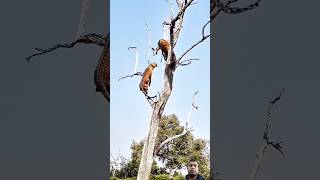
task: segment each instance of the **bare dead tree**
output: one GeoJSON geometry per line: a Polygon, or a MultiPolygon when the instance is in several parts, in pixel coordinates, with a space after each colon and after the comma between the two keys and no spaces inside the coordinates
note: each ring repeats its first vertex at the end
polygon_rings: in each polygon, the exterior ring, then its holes
{"type": "MultiPolygon", "coordinates": [[[[184,53],[177,59],[175,54],[174,49],[179,37],[182,27],[184,16],[187,9],[193,2],[193,0],[189,0],[189,1],[180,7],[178,12],[176,16],[172,18],[170,22],[165,22],[168,26],[170,34],[170,48],[166,60],[164,75],[164,81],[163,88],[157,99],[154,103],[150,103],[152,109],[152,113],[149,128],[144,143],[138,174],[137,180],[144,180],[149,179],[152,163],[156,153],[155,152],[160,148],[155,149],[156,140],[158,132],[160,121],[167,102],[171,94],[173,87],[174,72],[179,65],[186,65],[190,64],[191,60],[183,61],[182,58],[195,47],[209,37],[210,35],[205,36],[201,38],[201,40],[193,45],[184,53]]],[[[186,129],[182,134],[171,137],[164,141],[163,144],[167,143],[173,140],[182,136],[191,129],[187,129],[187,124],[186,129]]],[[[181,4],[180,0],[177,4],[181,4]]]]}
{"type": "MultiPolygon", "coordinates": [[[[159,127],[159,122],[162,116],[164,109],[172,91],[173,79],[175,70],[179,65],[184,66],[190,64],[194,60],[199,60],[195,58],[186,60],[182,60],[183,56],[184,56],[194,48],[210,36],[210,34],[203,38],[198,42],[191,46],[191,48],[187,49],[177,61],[176,56],[174,52],[174,48],[179,36],[182,26],[185,10],[192,4],[193,0],[191,0],[183,5],[180,9],[176,17],[172,18],[170,22],[167,22],[168,32],[170,32],[170,49],[168,53],[168,57],[166,59],[165,69],[164,76],[164,83],[162,91],[156,101],[151,100],[147,95],[146,98],[152,108],[152,112],[150,124],[147,136],[144,143],[138,175],[137,180],[144,180],[149,179],[150,174],[151,170],[151,166],[154,158],[159,149],[164,145],[186,134],[187,132],[192,131],[192,128],[188,128],[188,120],[184,131],[180,134],[173,137],[170,137],[166,140],[155,150],[155,144],[159,127]]],[[[133,74],[121,77],[120,80],[130,77],[136,76],[140,76],[143,74],[141,72],[137,72],[133,74]]],[[[197,109],[193,102],[192,110],[197,109]]]]}
{"type": "Polygon", "coordinates": [[[119,152],[115,155],[114,156],[111,152],[110,155],[110,156],[112,160],[110,160],[110,169],[111,171],[113,177],[114,175],[115,171],[120,169],[123,164],[123,162],[127,161],[127,159],[125,157],[121,156],[120,151],[119,149],[119,152]]]}

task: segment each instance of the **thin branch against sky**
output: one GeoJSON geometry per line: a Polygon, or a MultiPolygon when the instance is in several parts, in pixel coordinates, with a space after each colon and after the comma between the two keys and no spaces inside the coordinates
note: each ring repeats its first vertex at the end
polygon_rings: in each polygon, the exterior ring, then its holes
{"type": "MultiPolygon", "coordinates": [[[[111,62],[111,93],[112,98],[118,100],[111,103],[111,110],[110,114],[111,118],[111,152],[117,152],[119,147],[126,157],[130,157],[130,144],[133,139],[140,140],[145,137],[145,130],[148,126],[149,122],[151,109],[138,87],[141,76],[136,76],[120,81],[117,80],[125,75],[131,74],[134,67],[132,52],[127,50],[129,44],[139,47],[139,51],[146,51],[148,47],[146,40],[148,33],[145,22],[148,22],[148,26],[152,31],[152,37],[150,46],[155,48],[159,39],[163,38],[163,33],[162,24],[168,15],[168,4],[164,1],[159,1],[151,2],[146,0],[135,2],[128,2],[125,4],[115,1],[111,2],[111,38],[111,59],[117,59],[111,62]]],[[[192,133],[197,137],[209,139],[210,135],[210,104],[209,99],[210,95],[209,68],[209,48],[210,40],[206,40],[203,44],[199,45],[186,55],[185,59],[190,59],[197,58],[201,61],[194,61],[191,65],[178,68],[175,74],[174,86],[173,91],[166,108],[164,114],[170,114],[175,113],[181,122],[185,121],[188,115],[190,99],[196,89],[202,93],[197,97],[198,103],[201,108],[193,117],[196,123],[192,124],[195,131],[192,133]]],[[[178,57],[182,53],[201,37],[202,26],[206,23],[209,18],[209,1],[202,1],[194,5],[186,15],[183,30],[182,28],[181,36],[176,46],[175,51],[178,57]],[[206,13],[197,13],[199,12],[208,12],[206,13]]],[[[158,94],[161,90],[164,65],[160,63],[161,55],[150,56],[150,63],[155,62],[161,67],[156,68],[153,73],[152,85],[150,88],[150,94],[158,94]]],[[[144,53],[140,53],[139,58],[139,63],[137,67],[137,72],[143,72],[148,63],[148,56],[144,53]]],[[[177,8],[175,2],[173,5],[175,9],[177,8]]]]}

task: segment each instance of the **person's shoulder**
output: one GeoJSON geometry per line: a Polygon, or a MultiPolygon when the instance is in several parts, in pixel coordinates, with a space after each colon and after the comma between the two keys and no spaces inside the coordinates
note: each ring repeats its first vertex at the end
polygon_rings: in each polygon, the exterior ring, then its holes
{"type": "MultiPolygon", "coordinates": [[[[199,180],[205,180],[205,178],[199,174],[198,173],[197,178],[199,180]]],[[[185,177],[186,180],[189,180],[189,178],[187,174],[185,177]]]]}

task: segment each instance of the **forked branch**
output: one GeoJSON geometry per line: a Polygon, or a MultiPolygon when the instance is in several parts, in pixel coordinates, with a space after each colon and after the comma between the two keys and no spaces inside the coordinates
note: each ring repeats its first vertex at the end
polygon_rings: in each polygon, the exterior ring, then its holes
{"type": "Polygon", "coordinates": [[[203,36],[202,39],[197,42],[188,49],[179,57],[177,61],[178,61],[178,64],[182,62],[179,61],[181,61],[183,57],[195,47],[201,43],[209,37],[211,36],[209,35],[205,36],[203,36]]]}
{"type": "Polygon", "coordinates": [[[157,155],[161,148],[166,144],[178,138],[183,136],[187,133],[193,131],[193,129],[191,126],[189,129],[188,125],[190,121],[191,117],[191,113],[195,110],[198,110],[198,106],[195,105],[195,96],[197,95],[198,91],[194,93],[193,98],[193,99],[190,111],[187,118],[185,127],[182,133],[173,136],[168,138],[159,145],[155,151],[154,155],[157,155]]]}

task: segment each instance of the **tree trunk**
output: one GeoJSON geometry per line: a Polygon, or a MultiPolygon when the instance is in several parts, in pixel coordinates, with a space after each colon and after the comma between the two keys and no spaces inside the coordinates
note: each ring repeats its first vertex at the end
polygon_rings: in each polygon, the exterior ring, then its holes
{"type": "Polygon", "coordinates": [[[171,63],[166,64],[165,72],[164,77],[164,88],[160,97],[158,101],[154,104],[153,111],[149,128],[147,136],[145,140],[143,149],[140,163],[139,168],[137,180],[146,180],[150,179],[151,169],[154,157],[154,149],[158,132],[161,117],[164,110],[166,104],[171,94],[172,90],[172,84],[174,72],[176,67],[175,66],[175,60],[176,62],[175,56],[173,52],[172,53],[170,52],[171,55],[169,55],[167,61],[171,63]]]}
{"type": "MultiPolygon", "coordinates": [[[[138,175],[137,180],[148,180],[150,176],[151,169],[153,160],[153,156],[154,148],[158,131],[159,123],[159,119],[155,113],[153,113],[152,117],[151,118],[151,123],[150,125],[148,134],[145,140],[141,158],[138,175]]],[[[155,108],[154,112],[156,111],[156,109],[155,108]]]]}
{"type": "Polygon", "coordinates": [[[166,61],[164,77],[164,84],[163,89],[161,95],[158,100],[153,106],[153,111],[149,128],[146,139],[145,140],[141,158],[138,174],[137,180],[146,180],[150,179],[151,170],[152,164],[154,157],[154,149],[158,132],[160,122],[164,109],[172,91],[173,79],[177,61],[176,56],[173,50],[178,39],[180,31],[182,27],[183,18],[186,7],[189,6],[193,0],[190,0],[186,6],[179,11],[178,16],[171,20],[171,24],[168,28],[170,33],[170,43],[171,47],[170,47],[166,61]]]}

